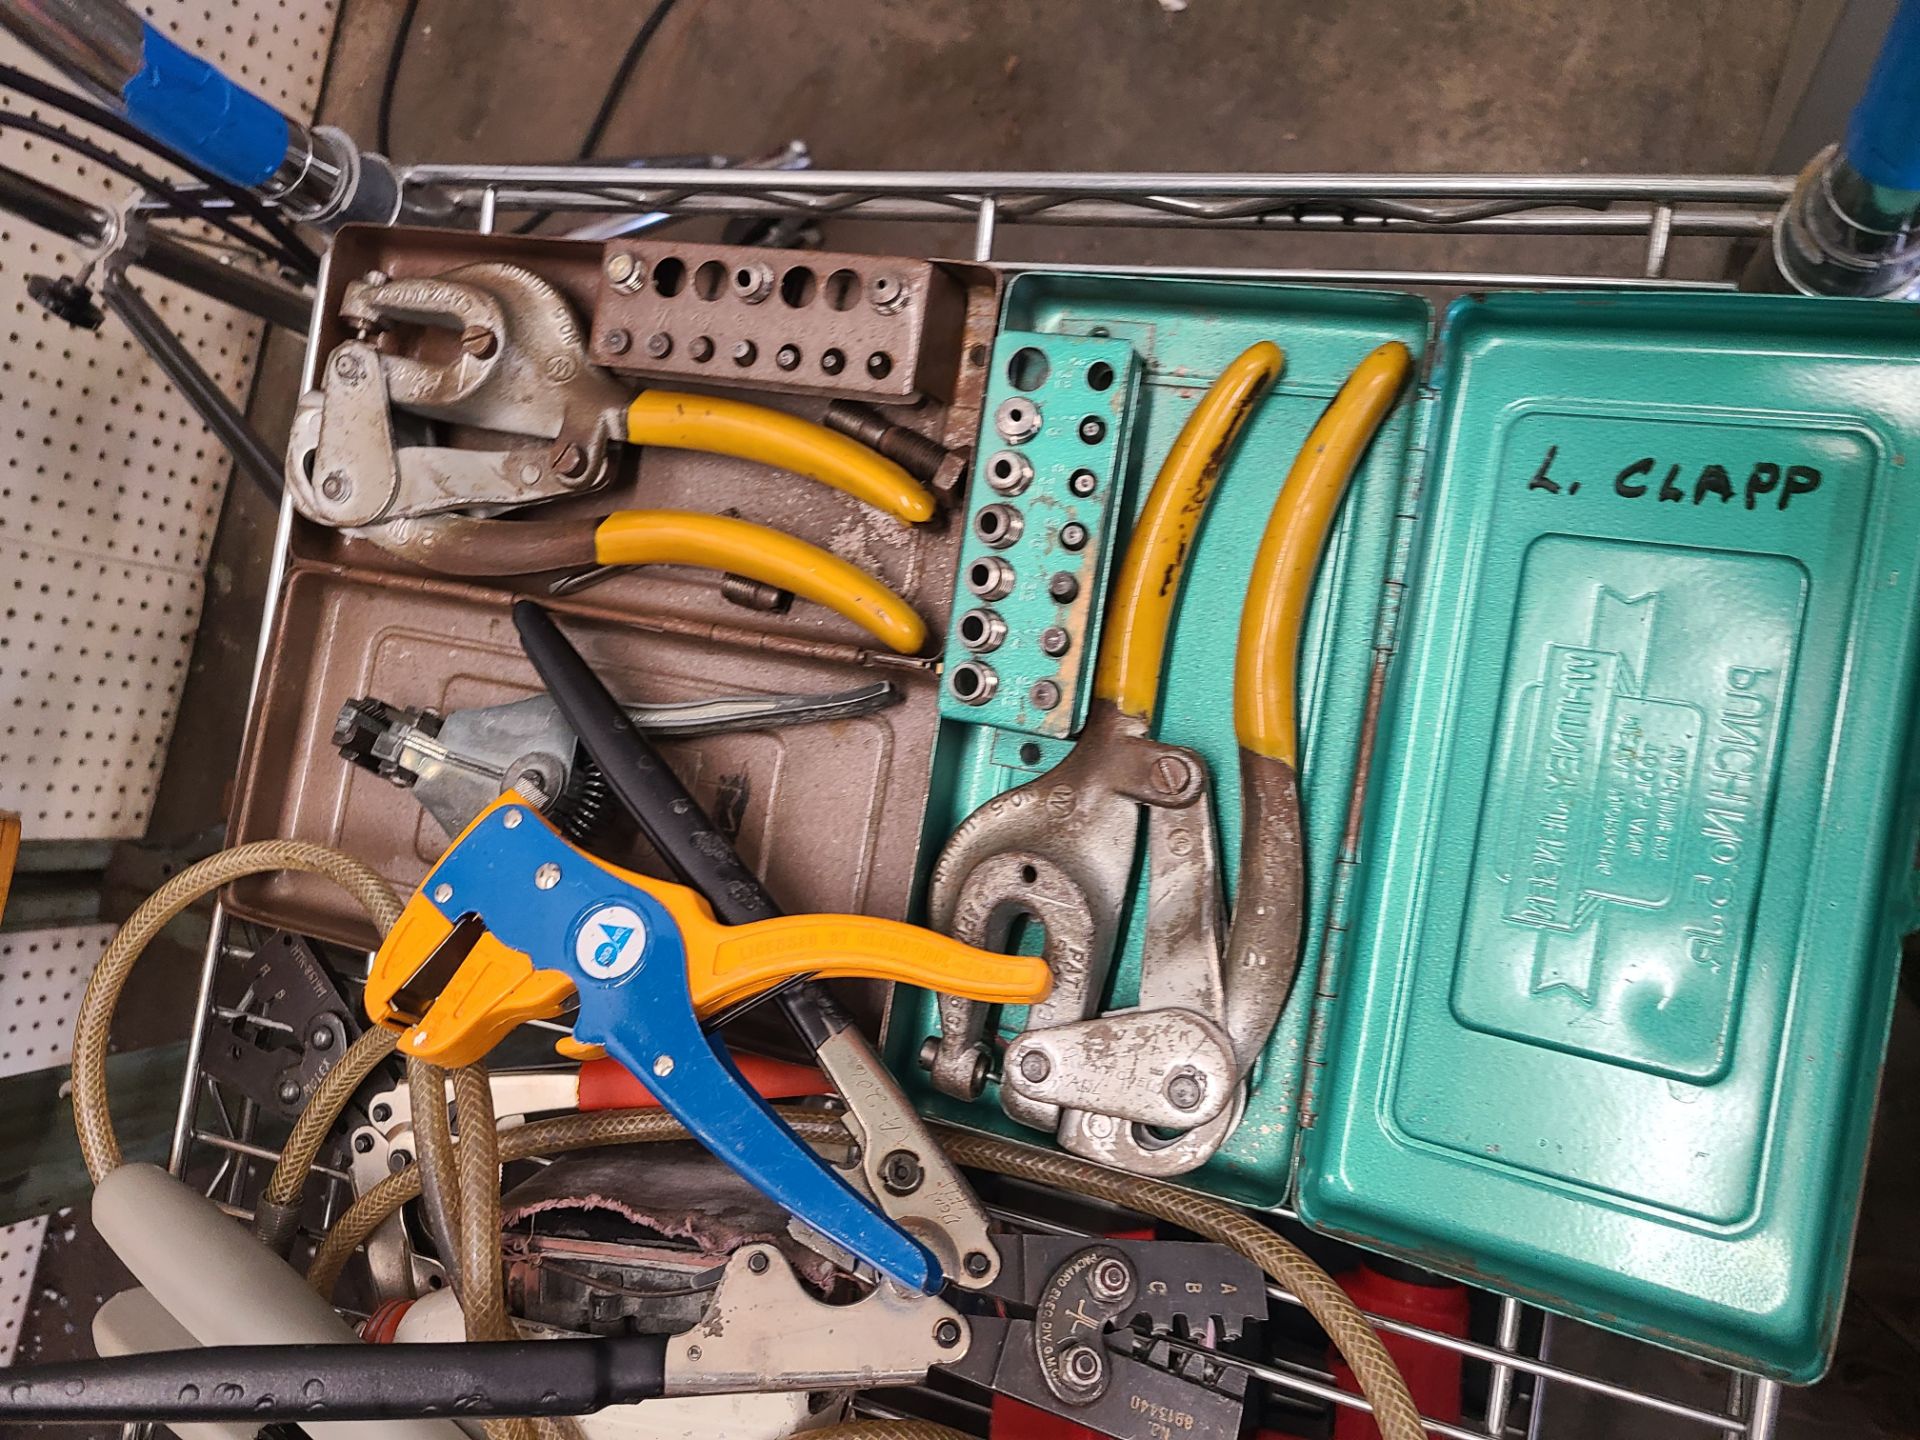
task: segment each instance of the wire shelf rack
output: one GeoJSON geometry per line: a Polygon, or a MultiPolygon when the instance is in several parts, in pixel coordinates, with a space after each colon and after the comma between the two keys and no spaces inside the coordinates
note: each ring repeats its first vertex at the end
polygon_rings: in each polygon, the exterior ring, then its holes
{"type": "MultiPolygon", "coordinates": [[[[1417,235],[1598,236],[1639,240],[1638,261],[1630,274],[1246,267],[1098,266],[1103,272],[1428,286],[1725,288],[1718,282],[1667,279],[1670,241],[1682,236],[1765,244],[1792,177],[1640,175],[1257,175],[790,171],[510,165],[416,165],[401,172],[406,190],[456,221],[488,232],[510,212],[793,218],[970,225],[974,260],[991,261],[1003,226],[1269,231],[1417,235]]],[[[1689,1364],[1689,1400],[1615,1381],[1559,1355],[1578,1326],[1508,1296],[1494,1296],[1488,1337],[1464,1339],[1386,1316],[1371,1317],[1384,1333],[1461,1358],[1477,1401],[1460,1421],[1427,1420],[1430,1433],[1458,1440],[1552,1437],[1551,1403],[1562,1396],[1616,1408],[1606,1433],[1658,1434],[1684,1440],[1773,1440],[1783,1391],[1776,1382],[1701,1362],[1689,1364]]],[[[278,1155],[260,1126],[258,1106],[227,1091],[203,1066],[218,968],[251,953],[243,929],[216,909],[199,983],[199,1024],[192,1038],[173,1140],[171,1166],[242,1218],[278,1155]]],[[[1250,1383],[1296,1402],[1367,1410],[1324,1366],[1277,1353],[1263,1361],[1241,1361],[1250,1383]]],[[[868,1394],[857,1408],[875,1417],[933,1414],[961,1428],[985,1432],[986,1407],[926,1388],[868,1394]]],[[[348,1172],[330,1163],[321,1169],[309,1218],[324,1229],[352,1196],[348,1172]]],[[[1079,1234],[1050,1215],[1037,1191],[1028,1204],[993,1211],[1009,1227],[1079,1234]]],[[[291,514],[283,511],[264,620],[275,609],[291,514]]],[[[1272,1304],[1299,1309],[1295,1296],[1273,1286],[1272,1304]]],[[[1654,1347],[1614,1341],[1649,1357],[1654,1347]]],[[[1064,268],[1008,263],[1008,269],[1064,268]]]]}

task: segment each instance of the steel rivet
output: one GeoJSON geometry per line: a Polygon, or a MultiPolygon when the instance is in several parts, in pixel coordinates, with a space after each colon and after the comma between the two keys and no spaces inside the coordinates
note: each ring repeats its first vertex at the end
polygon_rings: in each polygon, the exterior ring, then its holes
{"type": "Polygon", "coordinates": [[[352,489],[350,478],[343,471],[335,470],[328,473],[321,482],[320,491],[326,499],[337,502],[345,497],[352,489]]]}
{"type": "Polygon", "coordinates": [[[1037,1050],[1029,1050],[1020,1057],[1019,1069],[1023,1078],[1032,1083],[1043,1082],[1051,1073],[1051,1062],[1046,1054],[1037,1050]]]}
{"type": "Polygon", "coordinates": [[[1182,1110],[1192,1110],[1200,1104],[1205,1094],[1205,1081],[1203,1076],[1190,1069],[1183,1068],[1169,1077],[1165,1085],[1165,1093],[1170,1103],[1176,1108],[1182,1110]]]}
{"type": "Polygon", "coordinates": [[[502,818],[503,827],[509,829],[517,828],[522,822],[523,812],[517,809],[509,809],[504,814],[502,818]]]}
{"type": "Polygon", "coordinates": [[[288,1081],[280,1085],[277,1093],[282,1102],[290,1104],[298,1100],[301,1095],[301,1088],[296,1082],[288,1081]]]}
{"type": "Polygon", "coordinates": [[[790,371],[796,369],[800,365],[802,358],[801,350],[793,344],[784,344],[776,351],[775,362],[780,370],[790,371]]]}
{"type": "Polygon", "coordinates": [[[838,375],[845,367],[845,354],[837,348],[830,348],[822,353],[820,359],[820,367],[823,372],[829,375],[838,375]]]}
{"type": "Polygon", "coordinates": [[[616,356],[626,354],[631,345],[631,334],[623,329],[614,329],[607,332],[603,338],[602,347],[608,353],[616,356]]]}
{"type": "Polygon", "coordinates": [[[309,1043],[313,1048],[323,1050],[330,1049],[334,1041],[333,1032],[324,1027],[318,1027],[309,1034],[309,1043]]]}
{"type": "Polygon", "coordinates": [[[985,1275],[991,1269],[992,1261],[989,1255],[981,1251],[971,1251],[964,1258],[964,1267],[969,1275],[977,1277],[985,1275]]]}
{"type": "Polygon", "coordinates": [[[1066,654],[1071,647],[1071,635],[1065,628],[1055,626],[1045,629],[1039,638],[1039,645],[1044,654],[1056,658],[1066,654]]]}
{"type": "Polygon", "coordinates": [[[1080,586],[1077,576],[1069,572],[1061,571],[1052,575],[1048,582],[1048,592],[1051,598],[1058,603],[1067,604],[1075,600],[1079,596],[1080,586]]]}
{"type": "Polygon", "coordinates": [[[1033,685],[1029,693],[1029,700],[1037,709],[1050,710],[1060,704],[1061,694],[1058,684],[1051,680],[1040,680],[1033,685]]]}
{"type": "Polygon", "coordinates": [[[703,363],[711,359],[714,352],[714,344],[711,338],[706,336],[697,336],[689,343],[688,350],[689,357],[696,362],[703,363]]]}
{"type": "Polygon", "coordinates": [[[434,901],[439,904],[444,904],[450,901],[454,893],[452,885],[443,882],[435,887],[433,894],[434,901]]]}
{"type": "Polygon", "coordinates": [[[356,1153],[363,1154],[370,1153],[374,1147],[376,1142],[371,1134],[361,1133],[354,1136],[353,1147],[356,1153]]]}
{"type": "Polygon", "coordinates": [[[742,367],[751,366],[757,358],[757,347],[752,340],[742,339],[732,347],[731,358],[736,365],[742,367]]]}
{"type": "Polygon", "coordinates": [[[749,1253],[747,1264],[751,1273],[758,1274],[765,1274],[771,1265],[767,1253],[758,1249],[749,1253]]]}
{"type": "Polygon", "coordinates": [[[658,1078],[665,1078],[671,1075],[675,1067],[675,1062],[671,1054],[661,1054],[654,1061],[651,1068],[654,1075],[658,1078]]]}
{"type": "Polygon", "coordinates": [[[378,1102],[370,1110],[371,1119],[377,1123],[384,1123],[392,1118],[392,1106],[385,1102],[378,1102]]]}
{"type": "Polygon", "coordinates": [[[673,347],[672,337],[665,331],[657,331],[650,334],[645,344],[646,353],[653,359],[664,359],[670,355],[673,347]]]}
{"type": "Polygon", "coordinates": [[[1096,416],[1086,416],[1080,421],[1078,427],[1079,438],[1086,444],[1097,444],[1104,439],[1107,429],[1105,422],[1096,416]]]}
{"type": "Polygon", "coordinates": [[[545,862],[536,870],[534,880],[536,887],[541,890],[550,890],[558,884],[561,878],[561,868],[553,862],[545,862]]]}
{"type": "Polygon", "coordinates": [[[943,1348],[952,1348],[958,1344],[962,1338],[960,1325],[956,1320],[949,1318],[941,1320],[935,1327],[934,1336],[937,1344],[943,1348]]]}
{"type": "Polygon", "coordinates": [[[1085,547],[1089,538],[1089,532],[1085,526],[1077,522],[1071,522],[1062,526],[1058,534],[1059,543],[1064,549],[1077,552],[1085,547]]]}

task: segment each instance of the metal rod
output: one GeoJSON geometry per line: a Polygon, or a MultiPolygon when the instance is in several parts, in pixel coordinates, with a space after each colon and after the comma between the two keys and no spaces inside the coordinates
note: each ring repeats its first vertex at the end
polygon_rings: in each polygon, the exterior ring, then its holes
{"type": "Polygon", "coordinates": [[[1674,211],[1672,206],[1663,204],[1655,207],[1649,233],[1644,272],[1646,278],[1658,278],[1664,274],[1667,264],[1670,241],[1674,226],[1674,211]]]}
{"type": "MultiPolygon", "coordinates": [[[[1485,1419],[1485,1434],[1498,1437],[1504,1433],[1512,1394],[1513,1370],[1503,1359],[1494,1363],[1490,1379],[1485,1419]]],[[[1510,1355],[1517,1350],[1523,1316],[1520,1302],[1510,1297],[1503,1297],[1500,1303],[1496,1328],[1496,1344],[1502,1355],[1510,1355]]]]}
{"type": "MultiPolygon", "coordinates": [[[[1304,207],[1276,198],[1269,208],[1228,201],[1216,206],[1155,204],[1148,201],[1065,200],[1042,207],[1021,207],[989,196],[965,195],[946,200],[907,196],[836,197],[814,204],[774,189],[752,194],[663,195],[649,189],[616,190],[520,189],[502,185],[494,190],[501,209],[554,211],[668,207],[678,216],[790,215],[816,218],[976,224],[983,205],[993,203],[996,220],[1027,225],[1380,233],[1609,236],[1645,236],[1655,223],[1652,210],[1594,210],[1547,206],[1490,215],[1420,217],[1304,207]]],[[[1754,238],[1771,233],[1772,211],[1675,207],[1672,212],[1672,233],[1727,238],[1754,238]]]]}
{"type": "Polygon", "coordinates": [[[496,226],[498,192],[495,187],[489,186],[482,192],[477,224],[478,231],[483,234],[492,234],[496,226]]]}
{"type": "Polygon", "coordinates": [[[1732,282],[1632,279],[1609,275],[1519,274],[1506,272],[1346,269],[1307,267],[1244,267],[1137,265],[1133,264],[1086,266],[1048,262],[999,262],[990,262],[1009,272],[1095,273],[1114,276],[1149,275],[1200,279],[1292,281],[1338,285],[1387,284],[1471,289],[1522,288],[1705,291],[1732,291],[1732,282]]]}
{"type": "Polygon", "coordinates": [[[188,1040],[185,1073],[170,1151],[168,1169],[177,1176],[183,1173],[193,1130],[193,1119],[197,1108],[202,1058],[216,971],[225,940],[226,917],[223,904],[216,902],[210,921],[208,938],[203,957],[194,1010],[195,1022],[188,1040]]]}
{"type": "MultiPolygon", "coordinates": [[[[280,1152],[248,1141],[233,1139],[196,1128],[192,1138],[222,1150],[268,1163],[278,1163],[281,1158],[280,1152]]],[[[333,1180],[350,1181],[351,1177],[342,1171],[317,1163],[311,1167],[313,1172],[333,1180]]]]}
{"type": "Polygon", "coordinates": [[[117,269],[108,266],[98,282],[104,306],[120,319],[233,459],[236,467],[272,504],[278,506],[283,488],[281,463],[236,406],[140,293],[117,269]]]}
{"type": "Polygon", "coordinates": [[[994,244],[997,215],[997,203],[992,196],[985,196],[979,203],[975,225],[973,252],[973,259],[983,262],[991,260],[994,244]]]}
{"type": "MultiPolygon", "coordinates": [[[[1550,199],[1555,201],[1682,200],[1772,204],[1785,200],[1793,188],[1793,176],[1648,174],[1576,175],[1545,173],[1486,174],[1380,173],[1192,173],[927,171],[895,172],[813,170],[783,175],[775,186],[751,171],[663,170],[645,171],[645,189],[651,192],[683,191],[694,194],[778,192],[805,195],[966,195],[970,207],[981,195],[1066,198],[1094,196],[1249,197],[1301,200],[1380,197],[1419,199],[1550,199]]],[[[418,164],[402,168],[403,183],[459,190],[478,187],[641,189],[631,168],[600,165],[520,165],[418,164]]]]}

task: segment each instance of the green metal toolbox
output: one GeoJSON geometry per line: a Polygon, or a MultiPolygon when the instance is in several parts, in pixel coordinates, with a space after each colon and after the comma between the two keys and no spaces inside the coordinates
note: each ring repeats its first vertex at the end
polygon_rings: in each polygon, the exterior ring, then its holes
{"type": "MultiPolygon", "coordinates": [[[[1712,293],[1586,292],[1466,297],[1444,317],[1422,387],[1402,400],[1356,477],[1322,568],[1301,656],[1310,911],[1300,981],[1254,1076],[1246,1117],[1221,1154],[1181,1183],[1257,1209],[1294,1204],[1310,1226],[1596,1323],[1796,1382],[1818,1378],[1834,1339],[1902,933],[1912,918],[1917,786],[1911,728],[1920,622],[1920,490],[1905,467],[1920,450],[1920,318],[1909,307],[1712,293]]],[[[1287,372],[1244,435],[1201,534],[1176,617],[1158,736],[1208,759],[1230,878],[1240,838],[1230,700],[1235,620],[1265,516],[1308,427],[1360,356],[1390,338],[1424,350],[1431,311],[1414,295],[1143,277],[1023,273],[1008,286],[1003,330],[1131,342],[1141,366],[1116,528],[1120,534],[1179,425],[1224,362],[1259,338],[1286,349],[1287,372]]],[[[973,807],[1052,765],[1068,744],[1043,728],[946,721],[927,832],[929,855],[973,807]]],[[[994,1083],[972,1104],[934,1092],[915,1057],[939,1023],[932,996],[901,990],[889,1024],[889,1056],[925,1112],[951,1122],[1045,1145],[1002,1113],[994,1083]]],[[[1146,884],[1139,883],[1108,1005],[1129,1005],[1137,980],[1146,884]]]]}

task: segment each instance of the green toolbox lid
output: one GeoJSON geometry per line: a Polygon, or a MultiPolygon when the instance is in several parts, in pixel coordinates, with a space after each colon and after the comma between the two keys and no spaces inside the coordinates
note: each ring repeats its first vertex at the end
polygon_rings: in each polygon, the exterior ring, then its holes
{"type": "Polygon", "coordinates": [[[1713,294],[1579,293],[1465,298],[1447,316],[1429,403],[1426,473],[1408,476],[1415,531],[1342,943],[1327,947],[1320,980],[1325,1033],[1307,1098],[1297,1200],[1309,1224],[1604,1325],[1799,1382],[1824,1371],[1837,1323],[1916,850],[1911,724],[1920,620],[1920,417],[1920,314],[1903,305],[1713,294]]]}

